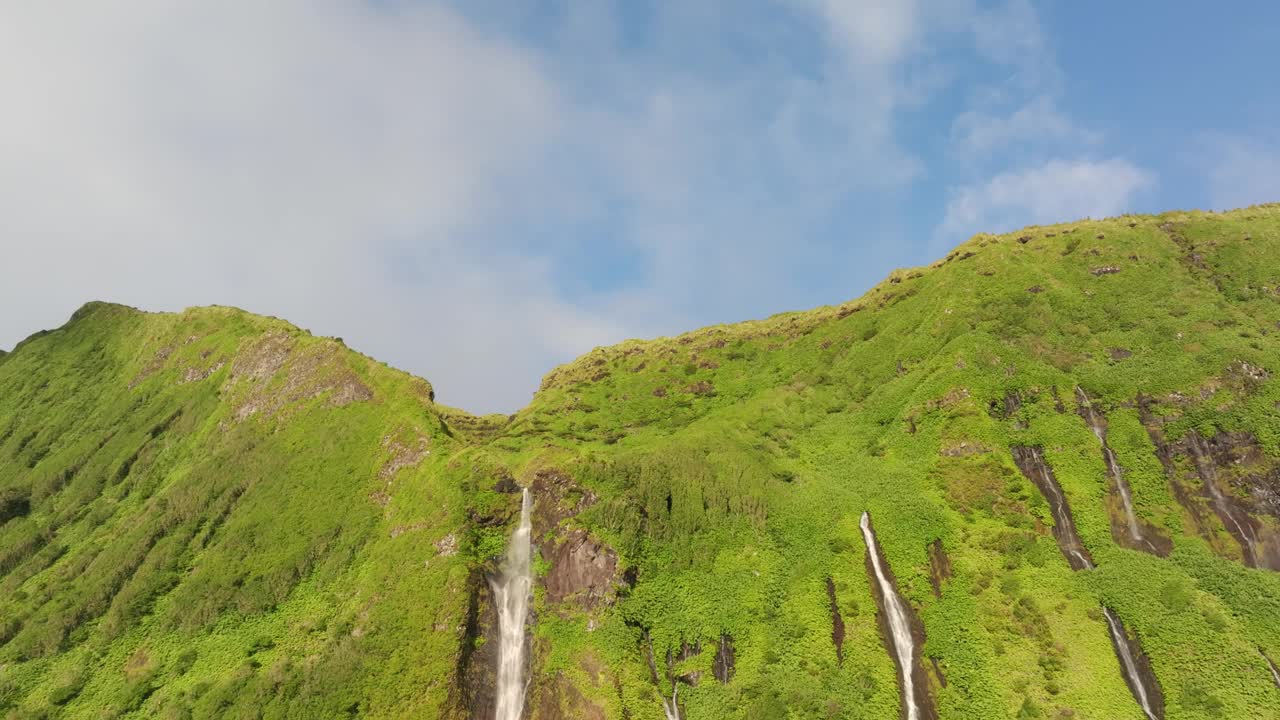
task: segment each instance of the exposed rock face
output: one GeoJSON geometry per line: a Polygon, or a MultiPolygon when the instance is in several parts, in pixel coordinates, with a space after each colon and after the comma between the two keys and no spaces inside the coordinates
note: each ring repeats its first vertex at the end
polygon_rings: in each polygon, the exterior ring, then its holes
{"type": "Polygon", "coordinates": [[[834,581],[831,577],[826,577],[826,589],[829,600],[832,626],[832,642],[835,647],[838,664],[843,665],[843,644],[845,637],[845,625],[839,609],[834,581]]]}
{"type": "Polygon", "coordinates": [[[1164,694],[1152,670],[1149,659],[1135,638],[1131,637],[1117,614],[1104,605],[1103,612],[1108,626],[1113,648],[1122,666],[1124,680],[1145,714],[1151,720],[1162,720],[1164,716],[1164,694]]]}
{"type": "Polygon", "coordinates": [[[532,521],[534,538],[541,554],[552,566],[543,581],[548,603],[553,605],[569,602],[580,610],[591,611],[613,602],[623,582],[619,575],[616,552],[580,529],[563,529],[562,524],[596,502],[594,494],[581,488],[567,475],[559,470],[550,469],[537,472],[531,488],[536,499],[532,521]]]}
{"type": "Polygon", "coordinates": [[[729,683],[735,671],[735,653],[732,636],[722,632],[717,651],[712,667],[713,675],[720,683],[725,684],[729,683]]]}
{"type": "Polygon", "coordinates": [[[666,658],[668,678],[696,687],[701,679],[702,671],[694,671],[678,674],[676,669],[679,664],[701,654],[702,648],[700,639],[691,644],[683,640],[678,651],[668,650],[666,658]]]}
{"type": "Polygon", "coordinates": [[[1077,412],[1099,441],[1108,487],[1108,497],[1107,508],[1113,540],[1121,546],[1165,557],[1172,551],[1172,542],[1163,532],[1138,516],[1132,491],[1116,456],[1108,443],[1108,421],[1103,412],[1081,387],[1077,386],[1075,390],[1078,403],[1077,412]]]}
{"type": "Polygon", "coordinates": [[[272,332],[263,335],[241,350],[233,362],[226,389],[239,396],[234,418],[243,420],[255,414],[274,415],[290,404],[327,394],[331,405],[340,406],[372,399],[373,393],[346,364],[344,349],[336,343],[326,342],[299,348],[296,339],[286,333],[272,332]]]}
{"type": "Polygon", "coordinates": [[[1014,446],[1011,451],[1016,464],[1022,472],[1037,488],[1049,504],[1055,522],[1052,532],[1060,548],[1073,570],[1088,569],[1094,567],[1092,558],[1080,540],[1076,531],[1072,514],[1066,498],[1051,469],[1044,460],[1042,448],[1036,447],[1014,446]]]}
{"type": "Polygon", "coordinates": [[[1248,432],[1227,433],[1222,431],[1207,439],[1194,430],[1175,443],[1168,440],[1163,431],[1164,420],[1156,415],[1150,398],[1141,397],[1138,402],[1142,418],[1168,477],[1175,497],[1187,513],[1199,534],[1223,556],[1239,558],[1246,566],[1280,571],[1280,462],[1266,456],[1254,436],[1248,432]],[[1224,540],[1220,532],[1225,532],[1234,542],[1224,540]]]}
{"type": "Polygon", "coordinates": [[[1020,410],[1022,403],[1021,394],[1015,390],[1011,390],[1006,393],[1003,410],[1003,417],[1006,419],[1010,418],[1020,410]]]}
{"type": "Polygon", "coordinates": [[[554,603],[572,601],[584,610],[590,610],[605,602],[611,601],[616,591],[617,583],[617,555],[612,549],[591,539],[584,530],[571,531],[543,555],[551,562],[551,568],[544,580],[547,602],[554,603]]]}
{"type": "MultiPolygon", "coordinates": [[[[896,652],[889,617],[888,601],[878,582],[875,564],[872,554],[868,552],[865,557],[865,565],[877,611],[877,621],[883,644],[888,651],[901,677],[909,673],[912,680],[912,693],[918,713],[919,720],[938,720],[938,714],[930,688],[931,684],[921,661],[920,649],[925,645],[925,629],[917,614],[908,602],[901,600],[915,651],[909,667],[904,667],[896,652]]],[[[898,595],[896,577],[877,543],[874,548],[879,565],[894,593],[898,595]]],[[[906,697],[899,710],[902,720],[909,720],[906,697]]]]}
{"type": "Polygon", "coordinates": [[[943,584],[950,579],[952,573],[950,560],[942,545],[941,539],[936,539],[927,546],[930,563],[930,581],[935,597],[940,598],[943,584]]]}
{"type": "Polygon", "coordinates": [[[1191,456],[1211,505],[1227,530],[1240,546],[1245,563],[1252,567],[1280,570],[1280,536],[1274,523],[1264,523],[1261,516],[1274,513],[1277,492],[1280,488],[1280,469],[1268,461],[1251,433],[1219,433],[1207,441],[1193,430],[1181,444],[1191,456]]]}
{"type": "Polygon", "coordinates": [[[469,601],[456,670],[456,679],[452,686],[453,697],[451,703],[465,717],[475,720],[492,720],[496,709],[495,704],[499,642],[499,622],[490,587],[482,571],[475,571],[469,579],[469,601]]]}
{"type": "Polygon", "coordinates": [[[593,493],[580,487],[565,472],[552,468],[537,471],[529,487],[535,498],[532,522],[533,538],[538,539],[546,537],[548,533],[556,530],[562,521],[575,516],[596,502],[597,498],[593,493]]]}

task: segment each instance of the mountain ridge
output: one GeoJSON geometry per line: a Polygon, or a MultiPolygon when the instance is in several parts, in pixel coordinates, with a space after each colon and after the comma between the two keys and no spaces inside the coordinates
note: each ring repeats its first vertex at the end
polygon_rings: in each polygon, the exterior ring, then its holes
{"type": "Polygon", "coordinates": [[[1182,212],[1079,221],[972,238],[930,266],[897,270],[855,301],[595,349],[549,372],[528,405],[509,416],[477,416],[435,403],[432,384],[282,321],[220,306],[157,314],[89,302],[62,328],[35,334],[0,358],[0,711],[11,717],[490,717],[496,628],[488,581],[518,512],[519,487],[532,488],[535,586],[529,718],[660,718],[675,688],[682,718],[886,717],[900,711],[897,661],[887,648],[858,517],[871,513],[881,559],[920,630],[913,674],[939,717],[1142,717],[1107,628],[1114,619],[1148,665],[1167,719],[1280,714],[1268,663],[1280,648],[1280,390],[1272,376],[1280,366],[1280,205],[1218,213],[1182,212]],[[1072,570],[1054,538],[1066,526],[1096,567],[1072,570]],[[1129,526],[1155,540],[1149,547],[1125,539],[1129,526]],[[1030,471],[1017,460],[1035,456],[1047,469],[1030,471]]]}

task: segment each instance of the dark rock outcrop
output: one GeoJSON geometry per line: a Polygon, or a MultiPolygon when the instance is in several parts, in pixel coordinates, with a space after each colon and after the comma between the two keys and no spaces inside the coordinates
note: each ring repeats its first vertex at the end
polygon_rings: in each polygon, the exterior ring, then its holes
{"type": "Polygon", "coordinates": [[[1138,404],[1142,419],[1168,478],[1174,495],[1201,536],[1221,555],[1236,557],[1232,543],[1239,548],[1238,558],[1247,566],[1280,571],[1280,462],[1265,455],[1255,436],[1246,432],[1221,432],[1206,438],[1194,430],[1176,442],[1169,441],[1164,432],[1164,418],[1157,416],[1152,398],[1138,397],[1138,404]],[[1221,539],[1223,530],[1235,543],[1221,539]]]}
{"type": "Polygon", "coordinates": [[[843,660],[843,644],[845,637],[845,625],[839,609],[834,581],[831,577],[826,577],[826,589],[829,600],[832,626],[832,641],[836,651],[837,663],[842,666],[843,660]]]}
{"type": "Polygon", "coordinates": [[[952,572],[950,560],[942,545],[941,539],[936,539],[927,546],[930,564],[930,581],[935,597],[940,599],[943,584],[950,579],[952,572]]]}
{"type": "Polygon", "coordinates": [[[1082,388],[1077,386],[1075,391],[1078,403],[1077,412],[1098,440],[1103,460],[1108,489],[1107,509],[1113,540],[1121,546],[1166,558],[1172,550],[1172,542],[1164,532],[1138,516],[1132,491],[1116,456],[1108,443],[1108,422],[1104,413],[1082,388]]]}
{"type": "MultiPolygon", "coordinates": [[[[496,690],[499,641],[499,623],[490,588],[483,571],[475,571],[468,581],[469,599],[458,659],[455,669],[455,680],[451,685],[451,703],[463,716],[474,720],[490,720],[494,715],[496,690]]],[[[447,628],[435,628],[441,632],[447,628]]]]}
{"type": "Polygon", "coordinates": [[[1092,558],[1079,538],[1068,502],[1051,469],[1045,461],[1040,447],[1014,446],[1011,450],[1015,463],[1021,471],[1037,488],[1049,504],[1055,522],[1052,532],[1064,556],[1073,570],[1089,569],[1094,566],[1092,558]]]}
{"type": "MultiPolygon", "coordinates": [[[[871,553],[865,555],[865,566],[877,611],[877,624],[880,631],[882,642],[892,659],[900,677],[907,673],[911,674],[915,701],[920,713],[920,720],[939,720],[931,689],[932,685],[922,663],[923,657],[920,651],[926,640],[924,627],[918,615],[904,598],[903,603],[915,650],[912,656],[910,667],[903,667],[894,648],[885,597],[877,580],[871,553]]],[[[900,594],[895,576],[887,560],[877,548],[877,556],[888,581],[894,592],[900,594]]],[[[907,707],[904,701],[900,707],[900,718],[907,719],[907,707]]]]}
{"type": "Polygon", "coordinates": [[[726,633],[722,633],[718,645],[712,668],[713,675],[720,683],[725,684],[730,682],[736,669],[735,662],[735,652],[732,636],[726,633]]]}
{"type": "Polygon", "coordinates": [[[618,582],[616,553],[610,548],[592,539],[584,530],[573,530],[553,545],[549,552],[544,551],[544,557],[550,561],[551,568],[544,579],[547,602],[552,603],[571,601],[584,610],[591,610],[603,603],[611,601],[616,592],[618,582]]]}

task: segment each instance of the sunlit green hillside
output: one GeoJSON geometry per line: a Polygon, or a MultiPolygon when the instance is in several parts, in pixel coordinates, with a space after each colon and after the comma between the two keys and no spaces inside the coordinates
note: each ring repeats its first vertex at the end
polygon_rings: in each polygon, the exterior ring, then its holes
{"type": "Polygon", "coordinates": [[[1265,657],[1280,659],[1280,205],[1217,213],[1175,213],[1086,221],[975,237],[932,266],[896,272],[858,301],[596,350],[548,374],[531,405],[510,417],[478,417],[434,404],[431,385],[283,322],[215,306],[162,315],[91,302],[60,329],[35,336],[0,358],[0,717],[165,718],[491,717],[494,618],[488,581],[519,508],[519,486],[533,489],[536,586],[528,718],[660,720],[675,682],[684,719],[898,718],[898,678],[880,626],[858,517],[869,510],[886,561],[923,631],[927,690],[940,718],[1142,719],[1111,642],[1101,608],[1111,608],[1146,654],[1168,718],[1280,718],[1280,690],[1265,657]],[[1012,447],[1042,448],[1096,569],[1073,572],[1056,545],[1049,503],[1013,460],[1012,447]],[[1119,487],[1107,471],[1102,442],[1080,412],[1086,400],[1101,418],[1146,544],[1132,543],[1119,487]]]}

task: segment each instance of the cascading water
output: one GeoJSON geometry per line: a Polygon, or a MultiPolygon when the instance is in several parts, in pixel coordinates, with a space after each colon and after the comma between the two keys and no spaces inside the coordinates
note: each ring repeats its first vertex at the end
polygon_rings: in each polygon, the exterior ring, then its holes
{"type": "Polygon", "coordinates": [[[520,720],[525,697],[526,631],[532,582],[531,573],[531,499],[528,489],[523,489],[522,506],[519,526],[510,539],[499,576],[491,584],[499,614],[500,643],[495,720],[520,720]]]}
{"type": "Polygon", "coordinates": [[[1135,515],[1131,491],[1113,452],[1107,442],[1107,424],[1105,418],[1098,413],[1083,389],[1077,386],[1076,393],[1082,416],[1100,443],[1109,476],[1116,485],[1126,517],[1127,529],[1131,539],[1137,545],[1155,548],[1144,537],[1135,515]]]}
{"type": "MultiPolygon", "coordinates": [[[[1078,535],[1064,495],[1038,447],[1016,446],[1011,450],[1016,463],[1022,471],[1040,490],[1049,502],[1055,522],[1053,531],[1062,552],[1070,567],[1076,571],[1093,569],[1094,565],[1078,535]]],[[[1148,720],[1160,720],[1163,716],[1163,695],[1137,642],[1129,637],[1119,617],[1105,604],[1102,608],[1106,620],[1114,648],[1127,684],[1148,720]]]]}
{"type": "Polygon", "coordinates": [[[1241,545],[1246,565],[1253,567],[1258,567],[1257,539],[1248,521],[1241,522],[1235,510],[1229,503],[1219,487],[1216,467],[1199,433],[1192,431],[1188,437],[1188,447],[1203,483],[1209,494],[1215,510],[1229,531],[1234,529],[1234,535],[1241,545]]]}
{"type": "Polygon", "coordinates": [[[1093,569],[1093,563],[1076,532],[1072,515],[1069,506],[1061,489],[1044,460],[1041,448],[1033,447],[1015,446],[1012,451],[1015,462],[1026,477],[1033,482],[1048,502],[1055,522],[1053,532],[1063,553],[1073,570],[1093,569]]]}
{"type": "Polygon", "coordinates": [[[1259,651],[1267,665],[1276,686],[1280,689],[1280,670],[1264,652],[1260,648],[1259,651]]]}
{"type": "Polygon", "coordinates": [[[913,674],[916,649],[905,604],[889,581],[881,562],[875,536],[871,529],[869,513],[864,511],[861,517],[860,526],[873,568],[876,581],[880,589],[886,615],[890,639],[901,673],[903,703],[907,720],[920,720],[921,712],[916,696],[913,674]]]}
{"type": "Polygon", "coordinates": [[[1103,610],[1117,655],[1121,661],[1129,687],[1149,720],[1160,720],[1153,704],[1153,693],[1148,689],[1146,681],[1138,666],[1137,653],[1122,623],[1112,610],[1104,606],[1103,610]]]}
{"type": "Polygon", "coordinates": [[[666,720],[681,720],[677,698],[677,684],[673,682],[672,693],[670,700],[663,698],[663,707],[666,720]]]}

